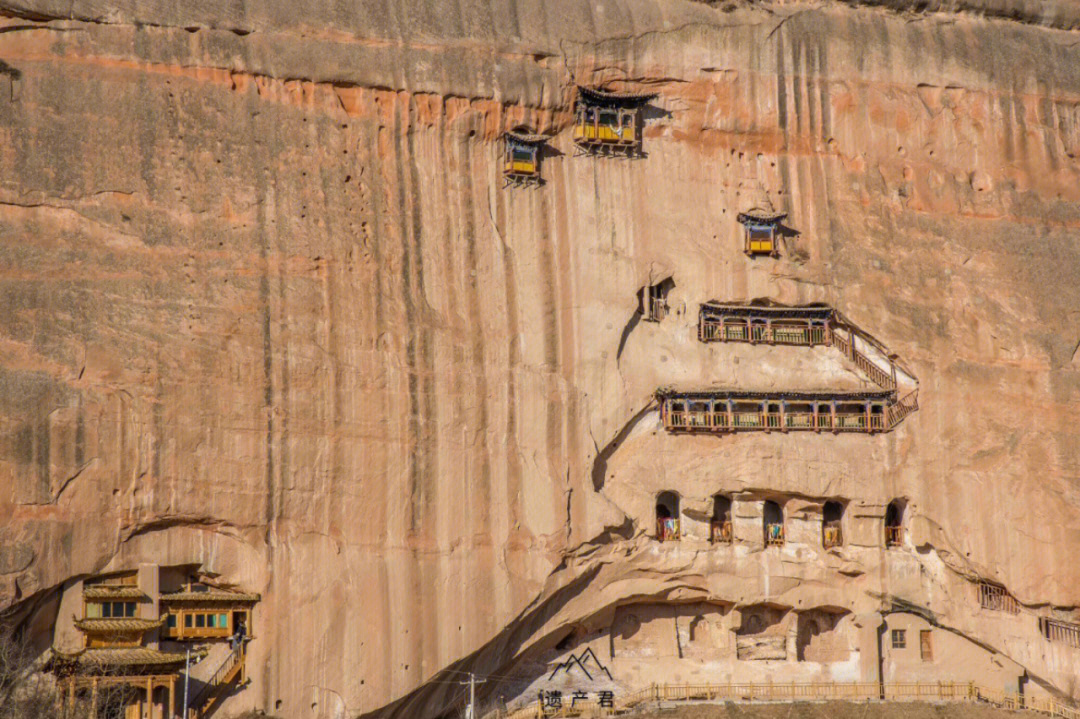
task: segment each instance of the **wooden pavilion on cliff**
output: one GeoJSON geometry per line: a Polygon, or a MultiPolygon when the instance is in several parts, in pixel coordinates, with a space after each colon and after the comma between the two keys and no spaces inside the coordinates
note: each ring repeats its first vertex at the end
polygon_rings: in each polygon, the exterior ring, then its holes
{"type": "Polygon", "coordinates": [[[77,696],[89,696],[90,717],[97,719],[100,713],[127,719],[173,719],[176,696],[176,683],[185,662],[183,655],[161,651],[144,643],[146,634],[161,627],[163,619],[149,617],[152,607],[149,597],[136,586],[134,572],[85,583],[83,594],[83,617],[75,620],[75,626],[83,635],[84,649],[69,653],[55,651],[49,665],[57,677],[62,703],[73,706],[77,696]]]}
{"type": "Polygon", "coordinates": [[[231,650],[200,690],[189,702],[189,716],[199,718],[209,715],[229,692],[231,688],[246,681],[247,644],[252,637],[252,609],[260,599],[260,595],[214,586],[201,582],[187,582],[179,591],[162,594],[160,598],[163,614],[163,637],[172,641],[208,644],[230,642],[231,650]]]}
{"type": "Polygon", "coordinates": [[[737,221],[744,226],[744,251],[748,256],[767,255],[774,257],[779,257],[777,237],[781,222],[787,217],[786,213],[776,212],[770,209],[756,207],[737,215],[737,221]]]}
{"type": "Polygon", "coordinates": [[[887,390],[874,391],[764,392],[736,390],[675,391],[663,389],[657,392],[664,428],[671,432],[727,433],[749,431],[779,432],[813,431],[877,433],[890,430],[903,418],[896,410],[895,392],[887,390]]]}
{"type": "Polygon", "coordinates": [[[529,127],[518,126],[504,133],[504,154],[503,173],[508,185],[538,185],[542,183],[540,164],[543,147],[547,139],[545,136],[533,133],[529,127]]]}
{"type": "Polygon", "coordinates": [[[657,94],[653,93],[611,92],[578,85],[578,93],[573,130],[573,139],[576,145],[588,154],[624,155],[629,157],[642,155],[642,131],[643,121],[642,108],[657,94]]]}

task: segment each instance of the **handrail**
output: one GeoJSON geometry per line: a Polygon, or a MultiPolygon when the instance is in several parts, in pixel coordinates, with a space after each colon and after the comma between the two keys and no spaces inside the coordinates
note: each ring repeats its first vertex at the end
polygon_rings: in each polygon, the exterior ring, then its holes
{"type": "Polygon", "coordinates": [[[245,642],[241,641],[222,662],[215,672],[189,704],[187,709],[195,708],[202,706],[214,690],[224,683],[225,678],[239,663],[243,662],[245,654],[245,642]]]}
{"type": "Polygon", "coordinates": [[[508,714],[499,714],[504,719],[551,719],[576,716],[597,717],[621,715],[644,703],[666,701],[678,702],[703,701],[807,701],[930,700],[983,702],[1015,710],[1028,710],[1063,719],[1080,719],[1080,710],[1066,705],[1051,698],[1040,698],[981,687],[972,682],[835,682],[793,683],[654,684],[627,695],[611,707],[602,707],[594,700],[578,701],[573,707],[568,700],[559,708],[545,707],[541,700],[533,701],[508,714]]]}

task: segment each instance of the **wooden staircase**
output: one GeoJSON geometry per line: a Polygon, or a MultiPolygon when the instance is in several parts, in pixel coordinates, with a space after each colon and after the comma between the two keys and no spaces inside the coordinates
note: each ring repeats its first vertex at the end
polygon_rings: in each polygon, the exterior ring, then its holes
{"type": "Polygon", "coordinates": [[[212,715],[231,688],[245,679],[244,674],[246,654],[246,642],[240,642],[223,661],[219,667],[190,703],[187,708],[187,719],[203,719],[212,715]]]}

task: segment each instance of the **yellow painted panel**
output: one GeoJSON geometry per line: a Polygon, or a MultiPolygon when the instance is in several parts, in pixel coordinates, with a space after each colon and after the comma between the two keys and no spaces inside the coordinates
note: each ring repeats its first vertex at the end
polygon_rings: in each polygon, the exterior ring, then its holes
{"type": "Polygon", "coordinates": [[[750,252],[756,252],[771,253],[773,250],[773,244],[771,240],[750,240],[750,252]]]}
{"type": "Polygon", "coordinates": [[[516,161],[512,163],[512,170],[515,172],[532,174],[536,172],[536,168],[535,163],[524,161],[516,161]]]}

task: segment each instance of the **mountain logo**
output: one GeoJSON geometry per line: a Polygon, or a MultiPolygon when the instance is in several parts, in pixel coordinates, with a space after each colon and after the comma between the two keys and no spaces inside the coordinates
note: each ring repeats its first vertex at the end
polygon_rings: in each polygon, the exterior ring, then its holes
{"type": "Polygon", "coordinates": [[[575,666],[581,669],[581,670],[590,681],[594,680],[593,672],[599,677],[601,673],[607,676],[609,680],[613,679],[611,673],[600,661],[593,651],[591,647],[589,647],[579,655],[572,654],[563,662],[557,664],[549,677],[549,681],[555,677],[561,670],[568,674],[575,666]],[[593,671],[588,670],[590,665],[593,667],[593,671]]]}

